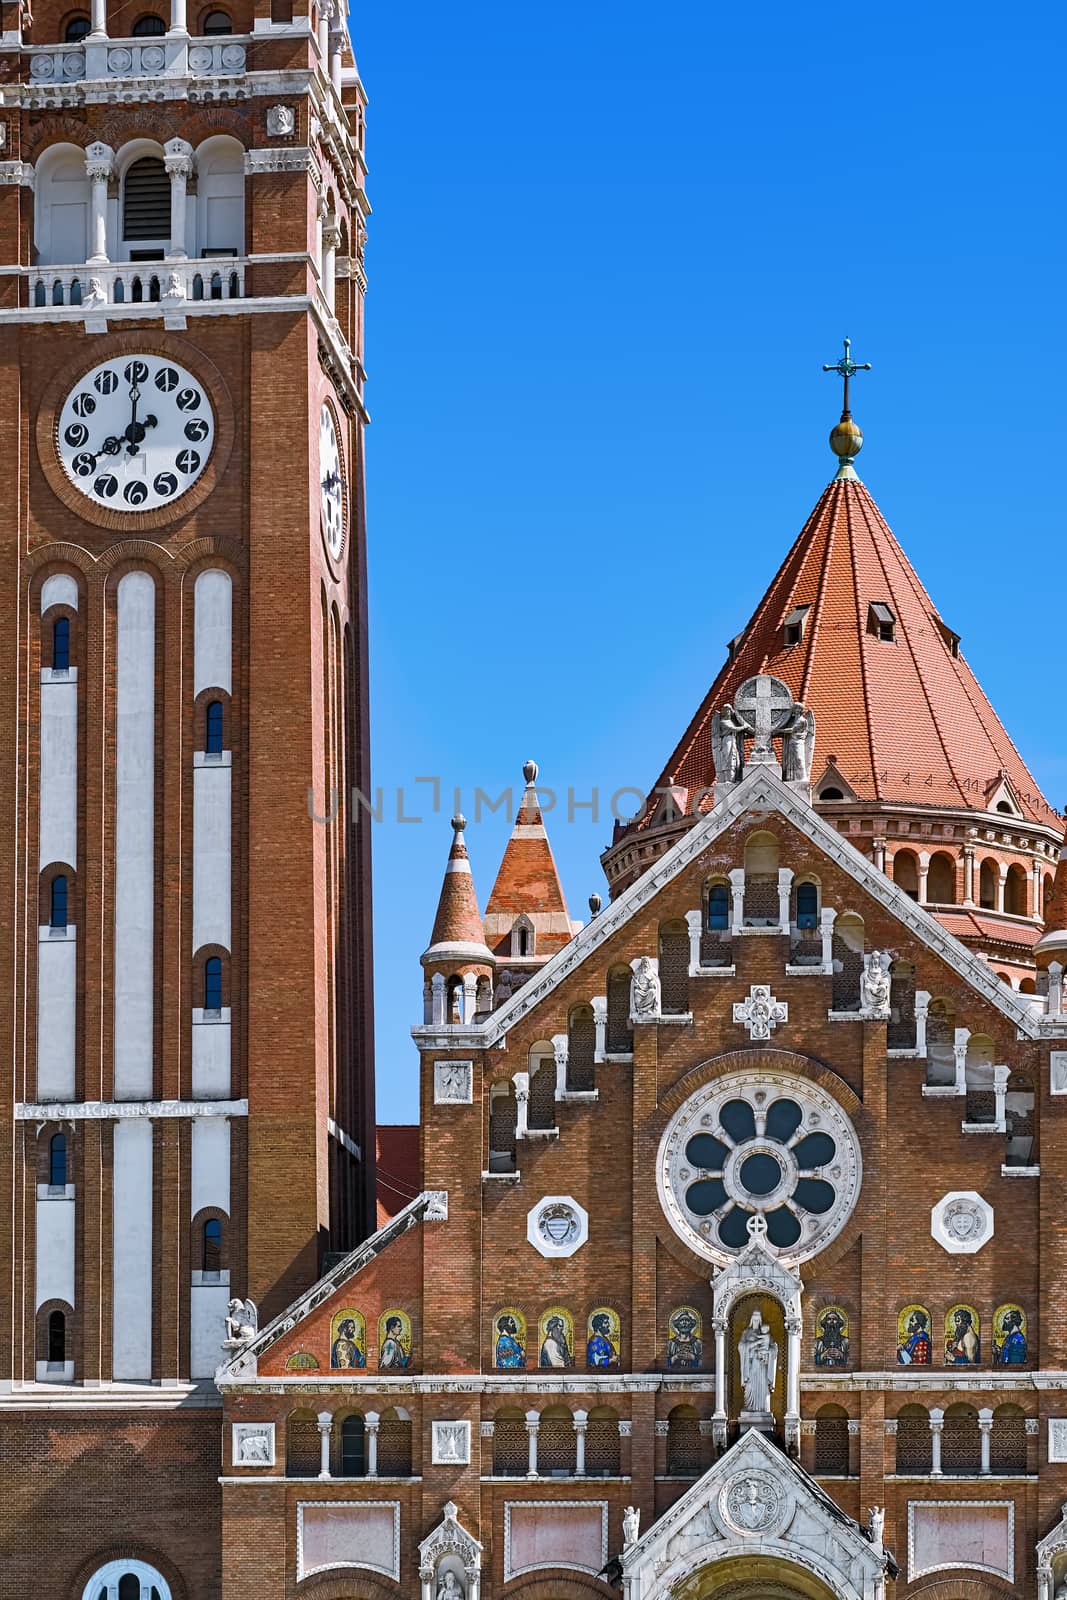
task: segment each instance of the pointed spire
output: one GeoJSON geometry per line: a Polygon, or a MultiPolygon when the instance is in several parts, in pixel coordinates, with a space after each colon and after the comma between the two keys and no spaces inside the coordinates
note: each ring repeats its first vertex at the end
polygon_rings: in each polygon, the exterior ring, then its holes
{"type": "Polygon", "coordinates": [[[841,464],[836,475],[837,480],[859,480],[852,464],[863,446],[863,433],[853,419],[850,408],[850,379],[857,372],[871,370],[871,363],[856,364],[851,358],[851,341],[847,336],[844,340],[844,356],[835,364],[823,364],[823,372],[836,372],[843,380],[843,405],[840,420],[831,432],[829,441],[832,451],[840,458],[841,464]]]}
{"type": "Polygon", "coordinates": [[[487,941],[500,959],[513,959],[526,965],[538,965],[569,941],[577,927],[570,920],[556,864],[549,844],[536,785],[538,765],[530,759],[523,766],[525,787],[511,834],[486,908],[485,927],[487,941]]]}
{"type": "Polygon", "coordinates": [[[430,944],[422,958],[423,964],[455,953],[491,962],[493,958],[486,947],[485,932],[478,906],[464,834],[466,820],[460,813],[451,819],[454,836],[446,867],[430,944]]]}

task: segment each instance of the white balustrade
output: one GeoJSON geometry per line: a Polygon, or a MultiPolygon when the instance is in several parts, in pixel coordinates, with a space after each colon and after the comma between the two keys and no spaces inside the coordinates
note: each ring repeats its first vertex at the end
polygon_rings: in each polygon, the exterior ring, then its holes
{"type": "Polygon", "coordinates": [[[248,41],[230,36],[220,40],[192,39],[177,31],[159,40],[116,40],[90,34],[88,40],[69,45],[25,47],[23,52],[28,58],[31,85],[60,85],[75,82],[120,79],[227,76],[245,73],[248,41]]]}
{"type": "Polygon", "coordinates": [[[143,302],[161,302],[164,306],[178,302],[244,298],[247,258],[217,258],[213,259],[107,264],[98,262],[34,268],[29,274],[29,305],[39,307],[79,306],[85,309],[143,302]]]}

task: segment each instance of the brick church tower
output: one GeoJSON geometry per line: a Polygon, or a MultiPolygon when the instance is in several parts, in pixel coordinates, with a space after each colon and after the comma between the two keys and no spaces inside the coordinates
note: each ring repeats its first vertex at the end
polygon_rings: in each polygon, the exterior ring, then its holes
{"type": "Polygon", "coordinates": [[[373,1160],[368,838],[348,798],[367,783],[366,593],[363,488],[364,100],[341,11],[287,0],[96,0],[5,3],[0,38],[0,347],[3,567],[0,606],[7,708],[0,750],[0,940],[5,1267],[0,1280],[0,1365],[6,1530],[4,1592],[210,1600],[219,1590],[217,1369],[231,1297],[271,1314],[316,1277],[324,1253],[349,1249],[368,1229],[373,1160]]]}

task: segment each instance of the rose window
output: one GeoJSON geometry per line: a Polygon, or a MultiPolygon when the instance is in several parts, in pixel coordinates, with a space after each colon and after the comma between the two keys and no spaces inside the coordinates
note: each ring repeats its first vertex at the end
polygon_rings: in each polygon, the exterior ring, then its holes
{"type": "Polygon", "coordinates": [[[786,1073],[752,1072],[714,1081],[691,1097],[673,1119],[660,1144],[657,1179],[661,1202],[675,1231],[700,1254],[721,1262],[748,1245],[750,1220],[758,1214],[766,1218],[768,1246],[790,1260],[803,1260],[820,1251],[843,1226],[855,1204],[862,1176],[859,1143],[850,1121],[829,1094],[804,1079],[786,1073]]]}

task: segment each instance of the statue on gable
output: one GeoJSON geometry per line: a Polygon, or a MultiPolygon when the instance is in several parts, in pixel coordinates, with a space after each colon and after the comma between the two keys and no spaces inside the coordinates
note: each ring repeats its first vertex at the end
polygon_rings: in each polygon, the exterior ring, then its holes
{"type": "Polygon", "coordinates": [[[650,957],[642,956],[633,963],[633,977],[631,983],[631,1015],[634,1020],[648,1020],[660,1015],[661,987],[655,962],[650,957]]]}
{"type": "Polygon", "coordinates": [[[794,704],[789,720],[781,729],[783,777],[786,781],[810,783],[815,737],[815,720],[813,712],[799,704],[794,704]]]}
{"type": "Polygon", "coordinates": [[[229,1302],[225,1323],[225,1333],[224,1348],[236,1348],[255,1338],[258,1332],[258,1312],[254,1303],[249,1299],[232,1298],[229,1302]]]}
{"type": "Polygon", "coordinates": [[[889,952],[874,951],[866,958],[860,978],[860,992],[861,1012],[877,1019],[886,1019],[890,1016],[891,994],[891,983],[890,970],[892,957],[889,952]]]}
{"type": "Polygon", "coordinates": [[[742,773],[745,736],[751,731],[748,726],[737,714],[732,704],[728,703],[721,710],[713,713],[711,725],[712,747],[716,781],[722,783],[739,781],[742,773]]]}

